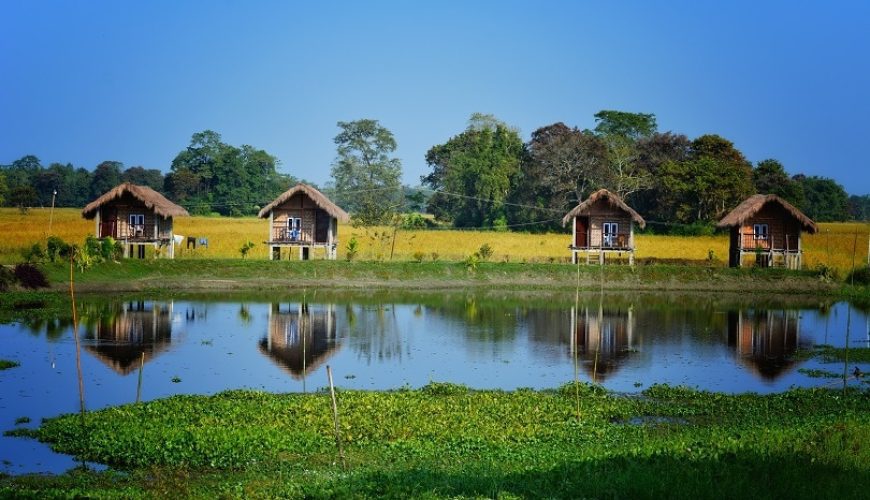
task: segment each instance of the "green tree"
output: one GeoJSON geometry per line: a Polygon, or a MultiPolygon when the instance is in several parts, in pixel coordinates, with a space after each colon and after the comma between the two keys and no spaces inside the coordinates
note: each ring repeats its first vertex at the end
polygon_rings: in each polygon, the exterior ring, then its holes
{"type": "Polygon", "coordinates": [[[767,159],[757,163],[752,173],[754,186],[757,193],[764,194],[774,194],[788,201],[798,207],[802,207],[805,203],[805,198],[802,185],[789,177],[781,163],[774,159],[767,159]]]}
{"type": "Polygon", "coordinates": [[[740,152],[734,148],[733,143],[715,135],[706,135],[693,140],[689,158],[683,161],[667,161],[660,166],[656,176],[660,187],[659,200],[660,213],[666,221],[686,223],[702,222],[707,223],[714,223],[753,192],[751,167],[740,152]]]}
{"type": "Polygon", "coordinates": [[[95,169],[91,181],[90,191],[92,199],[98,197],[117,186],[121,181],[121,170],[123,166],[122,162],[113,161],[102,161],[95,169]]]}
{"type": "Polygon", "coordinates": [[[833,180],[825,177],[796,175],[793,179],[801,185],[806,199],[803,209],[807,216],[817,222],[844,221],[850,218],[848,207],[848,196],[843,187],[833,180]]]}
{"type": "Polygon", "coordinates": [[[217,212],[223,215],[238,215],[253,214],[263,205],[288,188],[293,178],[277,173],[277,160],[266,152],[247,145],[240,148],[224,143],[217,132],[206,130],[192,135],[190,145],[173,159],[170,173],[164,178],[164,188],[172,198],[186,205],[195,213],[217,212]]]}
{"type": "Polygon", "coordinates": [[[0,206],[4,206],[8,193],[8,188],[5,175],[1,170],[0,173],[0,206]]]}
{"type": "Polygon", "coordinates": [[[397,145],[392,133],[373,119],[362,119],[348,122],[338,122],[338,126],[341,130],[334,140],[337,147],[337,156],[332,166],[331,174],[334,181],[334,192],[337,202],[352,213],[355,222],[364,225],[375,225],[389,223],[400,208],[403,198],[401,182],[401,160],[390,155],[396,150],[397,145]]]}
{"type": "Polygon", "coordinates": [[[421,182],[437,192],[429,199],[429,211],[441,220],[450,220],[458,227],[498,226],[507,223],[506,202],[518,178],[524,146],[517,130],[508,126],[490,115],[474,114],[469,121],[469,126],[464,132],[448,140],[445,144],[433,146],[427,153],[426,160],[433,172],[423,177],[421,182]]]}
{"type": "Polygon", "coordinates": [[[610,166],[610,175],[607,184],[603,186],[614,192],[624,199],[636,193],[649,189],[652,185],[652,179],[648,172],[641,168],[639,161],[638,141],[656,133],[657,127],[655,114],[634,113],[609,110],[602,110],[594,115],[596,123],[595,132],[598,136],[602,137],[608,149],[608,158],[610,166]]]}
{"type": "Polygon", "coordinates": [[[595,133],[602,136],[607,136],[622,137],[634,141],[644,137],[647,137],[655,133],[657,129],[656,119],[654,114],[635,113],[611,110],[602,110],[595,114],[594,117],[596,122],[595,133]]]}
{"type": "MultiPolygon", "coordinates": [[[[520,175],[515,183],[510,205],[511,222],[522,223],[550,220],[567,211],[584,199],[593,190],[608,184],[611,173],[609,169],[607,145],[599,136],[572,128],[560,122],[540,128],[533,132],[524,156],[520,175]]],[[[560,228],[560,220],[531,228],[540,230],[560,228]]]]}
{"type": "Polygon", "coordinates": [[[849,213],[852,220],[861,221],[866,221],[870,220],[870,195],[853,195],[849,197],[849,213]]]}
{"type": "Polygon", "coordinates": [[[123,182],[129,182],[138,185],[148,186],[158,192],[162,192],[164,188],[164,175],[159,169],[146,169],[141,166],[135,166],[124,170],[121,177],[123,182]]]}

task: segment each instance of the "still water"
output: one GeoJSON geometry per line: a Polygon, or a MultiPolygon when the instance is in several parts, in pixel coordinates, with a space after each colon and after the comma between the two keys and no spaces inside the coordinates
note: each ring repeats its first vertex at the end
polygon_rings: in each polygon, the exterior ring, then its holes
{"type": "MultiPolygon", "coordinates": [[[[857,365],[794,360],[794,352],[821,344],[867,348],[870,337],[867,314],[844,303],[819,302],[731,301],[713,296],[607,295],[516,298],[464,295],[326,297],[315,296],[275,298],[157,300],[88,298],[81,300],[79,329],[85,405],[90,410],[136,401],[141,373],[141,400],[148,400],[176,394],[211,394],[228,389],[247,388],[279,392],[312,392],[327,386],[326,365],[331,365],[337,386],[355,389],[417,388],[432,381],[460,383],[476,388],[554,388],[576,379],[598,383],[615,392],[637,392],[656,382],[717,391],[771,393],[799,386],[842,386],[845,379],[810,378],[802,368],[849,374],[857,365]]],[[[0,326],[0,358],[18,361],[22,366],[0,372],[0,430],[36,426],[41,419],[80,409],[72,319],[64,318],[0,326]]],[[[0,471],[7,473],[60,472],[76,465],[71,457],[55,454],[34,440],[0,436],[0,471]]],[[[860,384],[859,380],[847,375],[845,384],[860,384]]],[[[858,365],[866,373],[870,366],[858,365]]]]}

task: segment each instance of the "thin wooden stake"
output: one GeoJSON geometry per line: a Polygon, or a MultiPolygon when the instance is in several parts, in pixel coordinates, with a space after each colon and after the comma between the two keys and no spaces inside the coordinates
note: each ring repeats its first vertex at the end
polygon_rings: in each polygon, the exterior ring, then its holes
{"type": "Polygon", "coordinates": [[[141,390],[142,386],[145,354],[142,350],[140,360],[140,366],[139,370],[137,388],[136,403],[138,404],[141,399],[141,390]]]}
{"type": "Polygon", "coordinates": [[[74,340],[75,341],[76,361],[80,406],[82,428],[84,429],[86,424],[85,419],[85,410],[84,393],[83,378],[81,364],[81,350],[78,332],[78,327],[74,289],[74,259],[73,252],[70,252],[70,292],[72,312],[74,340]]]}
{"type": "Polygon", "coordinates": [[[347,466],[343,451],[342,443],[340,433],[339,416],[333,382],[331,368],[328,364],[326,368],[328,378],[333,412],[333,416],[335,427],[335,437],[339,455],[343,469],[347,470],[347,466]]]}

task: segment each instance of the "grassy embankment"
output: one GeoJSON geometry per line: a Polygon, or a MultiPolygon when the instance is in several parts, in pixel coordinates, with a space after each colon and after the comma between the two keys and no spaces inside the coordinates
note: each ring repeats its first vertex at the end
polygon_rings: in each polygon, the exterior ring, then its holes
{"type": "Polygon", "coordinates": [[[725,395],[654,386],[637,398],[610,394],[597,387],[568,385],[557,391],[472,391],[454,385],[434,384],[418,390],[387,392],[339,391],[341,436],[347,467],[342,467],[336,448],[328,393],[280,395],[235,390],[210,397],[182,396],[88,413],[84,430],[78,413],[45,422],[35,434],[61,451],[112,465],[126,473],[75,472],[57,477],[0,478],[0,495],[152,497],[156,496],[229,497],[449,497],[806,498],[861,498],[870,482],[870,399],[865,392],[798,390],[776,395],[725,395]]]}
{"type": "MultiPolygon", "coordinates": [[[[477,251],[485,243],[493,249],[492,261],[538,263],[567,262],[569,258],[567,246],[571,237],[567,234],[539,234],[483,231],[429,230],[404,231],[398,230],[392,260],[411,261],[421,255],[425,261],[460,261],[477,251]]],[[[182,260],[204,258],[231,259],[240,257],[239,248],[249,240],[256,244],[249,254],[249,260],[268,260],[268,250],[262,243],[266,236],[268,221],[252,217],[240,218],[188,217],[176,219],[176,234],[209,238],[209,248],[189,249],[182,247],[176,257],[182,260]]],[[[852,268],[853,253],[858,266],[866,263],[870,225],[858,223],[822,223],[820,234],[803,236],[804,267],[811,270],[822,263],[844,275],[852,268]]],[[[640,261],[706,263],[712,250],[715,265],[724,267],[727,263],[728,235],[690,237],[637,234],[637,257],[640,261]]],[[[0,263],[13,263],[20,259],[20,251],[35,242],[44,242],[48,234],[50,209],[32,209],[24,215],[15,209],[0,209],[0,263]]],[[[358,259],[363,260],[388,259],[392,249],[392,231],[385,228],[363,229],[341,224],[339,231],[341,243],[338,250],[340,260],[344,260],[347,242],[354,236],[360,244],[358,259]],[[386,232],[388,236],[385,240],[379,237],[386,232]]],[[[55,209],[51,232],[69,242],[81,242],[87,234],[94,232],[94,223],[81,218],[80,211],[75,209],[55,209]]]]}

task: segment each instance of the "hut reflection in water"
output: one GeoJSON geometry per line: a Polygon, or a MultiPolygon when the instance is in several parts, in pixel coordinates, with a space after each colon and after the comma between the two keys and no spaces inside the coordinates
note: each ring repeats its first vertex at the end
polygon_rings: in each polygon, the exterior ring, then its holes
{"type": "Polygon", "coordinates": [[[268,326],[268,334],[259,341],[259,350],[286,371],[295,379],[304,381],[305,377],[320,366],[341,347],[336,338],[335,306],[331,304],[290,304],[282,309],[282,304],[273,303],[269,309],[268,326]]]}
{"type": "Polygon", "coordinates": [[[172,324],[173,302],[161,303],[138,301],[112,305],[107,309],[100,310],[95,321],[85,325],[86,331],[83,343],[84,348],[114,371],[122,375],[127,375],[138,369],[140,360],[144,352],[144,361],[147,362],[168,349],[172,342],[172,324]]]}
{"type": "Polygon", "coordinates": [[[633,350],[634,318],[632,308],[618,309],[610,309],[583,306],[571,309],[571,357],[582,363],[592,382],[599,383],[614,372],[633,350]]]}
{"type": "Polygon", "coordinates": [[[800,319],[798,310],[741,310],[728,312],[728,345],[734,348],[739,360],[765,379],[772,380],[782,375],[794,365],[793,357],[800,344],[800,319]]]}

